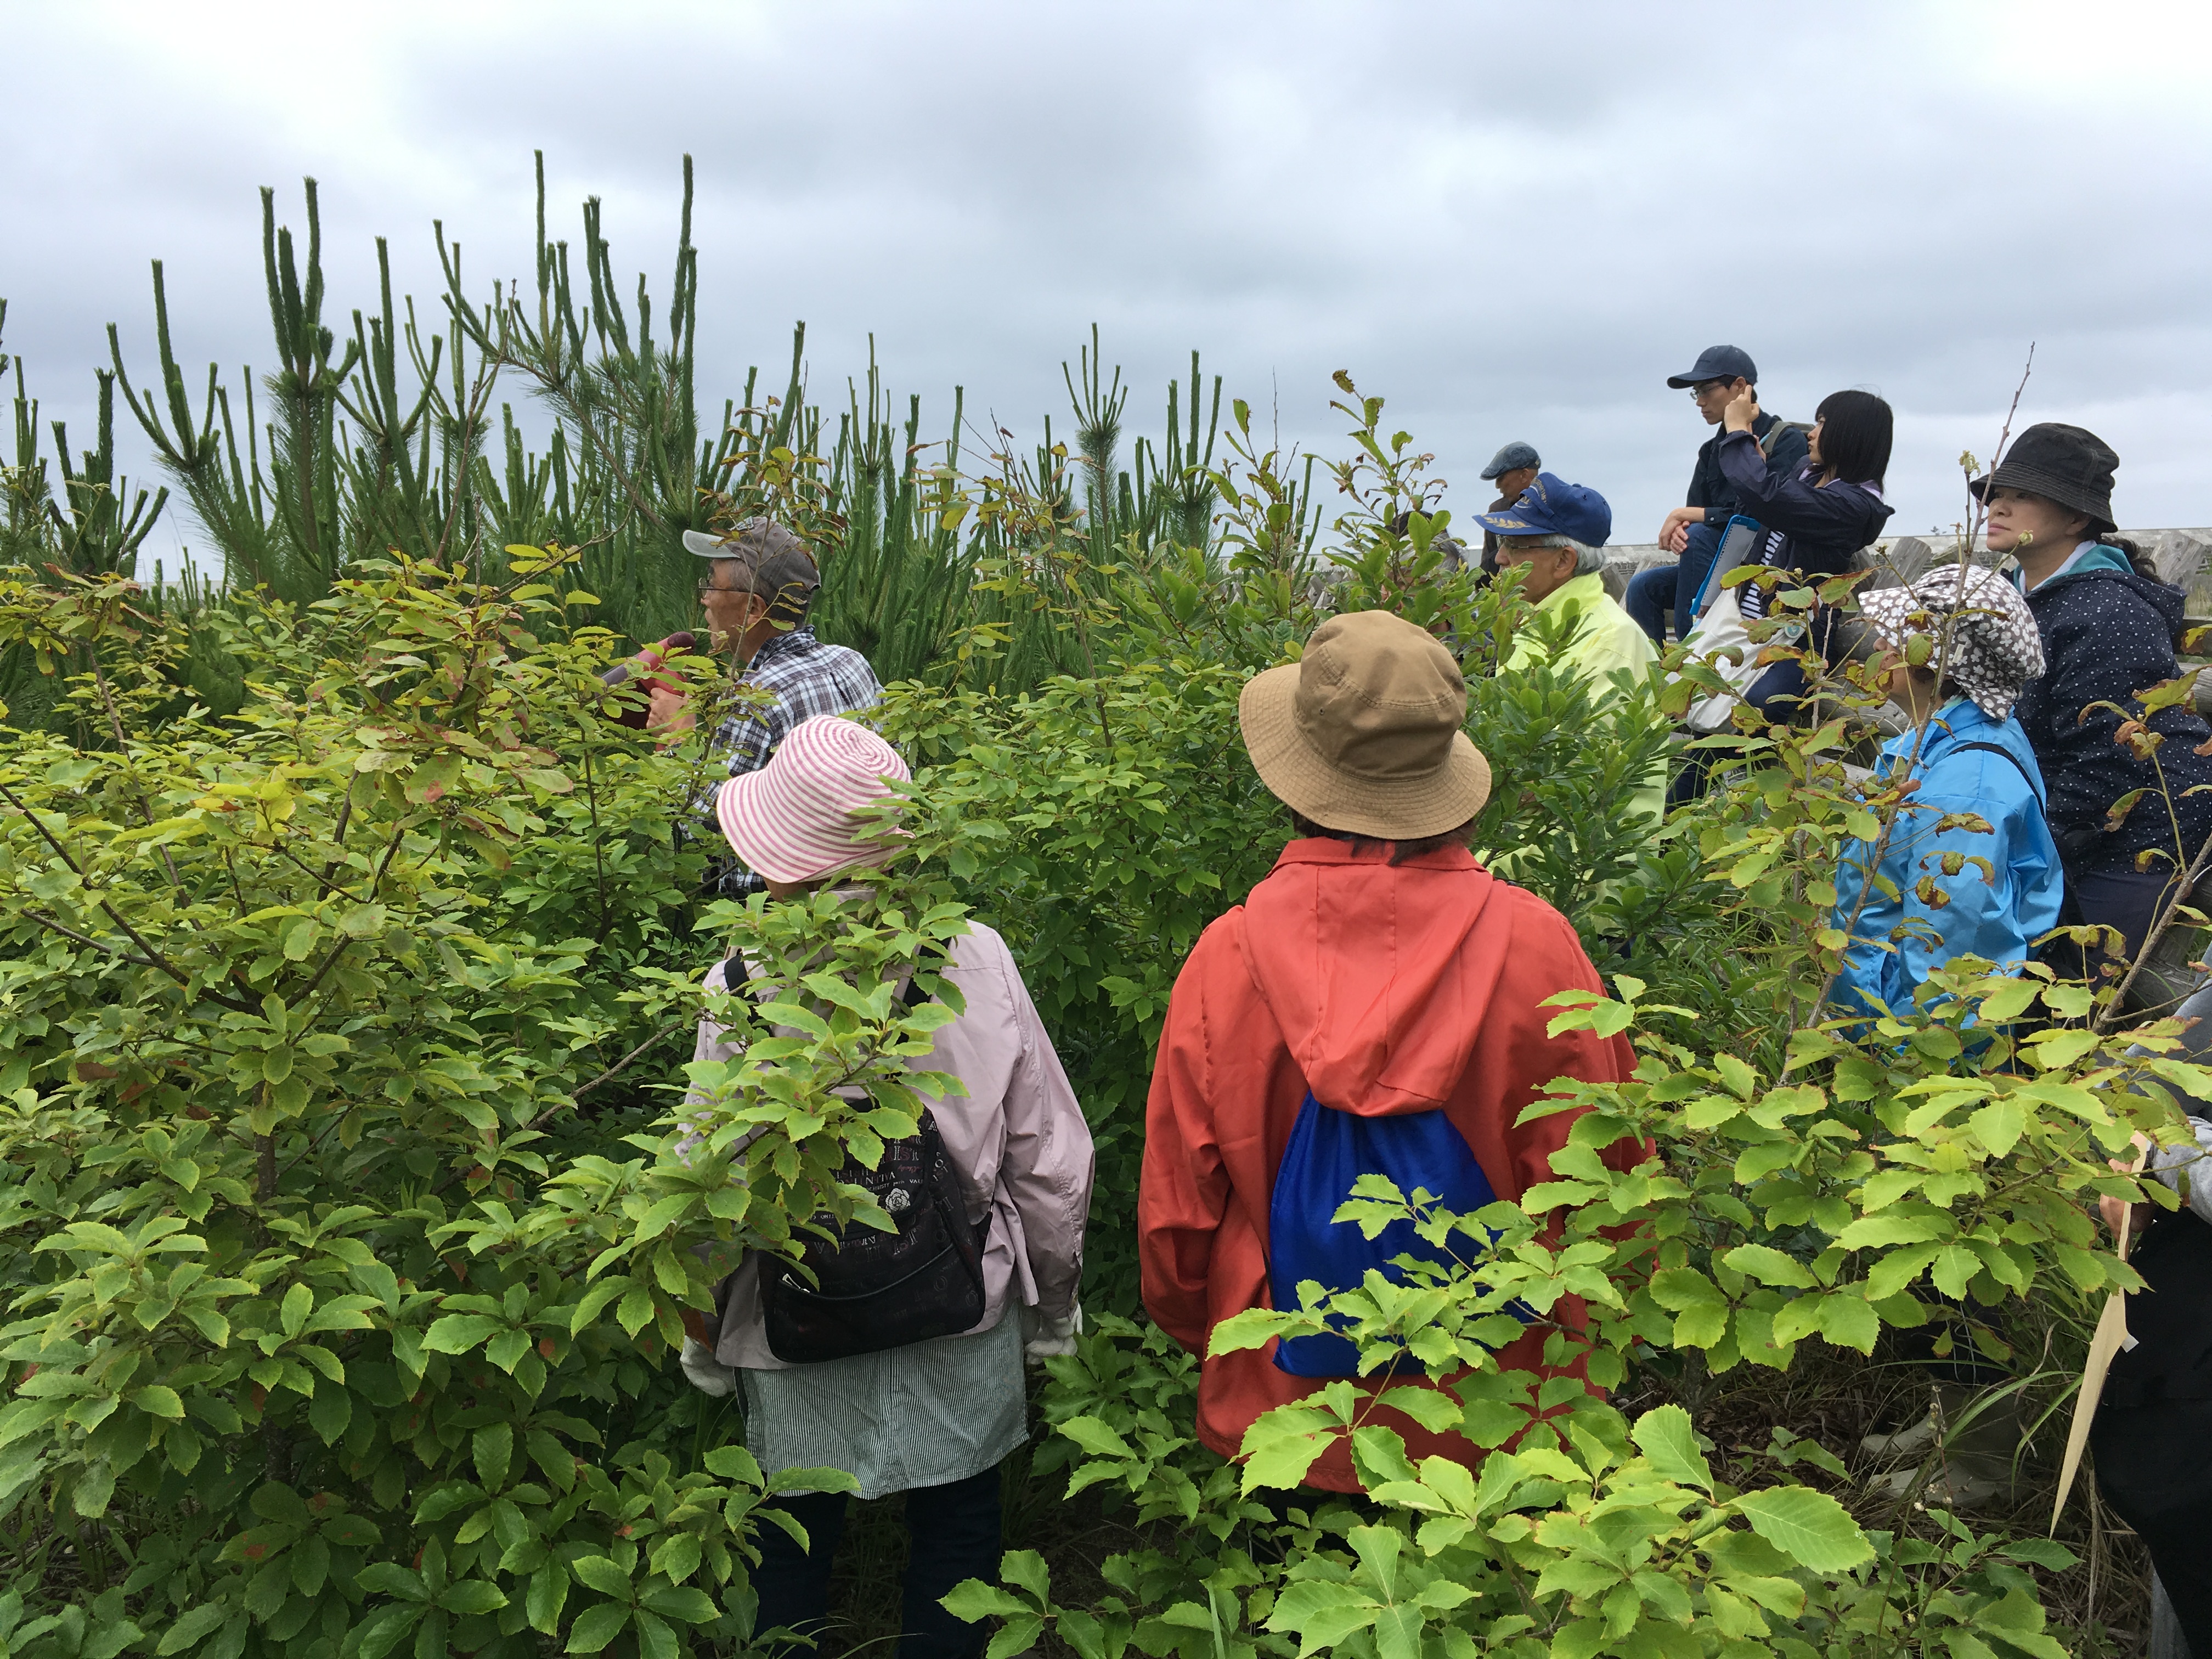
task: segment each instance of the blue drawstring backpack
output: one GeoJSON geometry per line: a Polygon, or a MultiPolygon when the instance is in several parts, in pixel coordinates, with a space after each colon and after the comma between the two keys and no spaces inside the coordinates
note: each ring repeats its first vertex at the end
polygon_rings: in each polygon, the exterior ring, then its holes
{"type": "MultiPolygon", "coordinates": [[[[1372,1118],[1325,1107],[1308,1091],[1272,1190],[1269,1217],[1269,1274],[1274,1308],[1297,1310],[1300,1282],[1312,1279],[1331,1291],[1357,1288],[1373,1268],[1395,1283],[1406,1278],[1390,1261],[1403,1255],[1448,1263],[1450,1257],[1419,1237],[1411,1219],[1393,1223],[1370,1241],[1358,1224],[1331,1220],[1362,1175],[1386,1176],[1407,1196],[1424,1188],[1443,1208],[1466,1215],[1495,1201],[1495,1191],[1465,1139],[1442,1109],[1372,1118]]],[[[1311,1377],[1348,1377],[1358,1375],[1358,1348],[1349,1339],[1331,1333],[1279,1340],[1273,1363],[1289,1374],[1311,1377]]],[[[1383,1373],[1420,1368],[1409,1354],[1383,1373]]]]}

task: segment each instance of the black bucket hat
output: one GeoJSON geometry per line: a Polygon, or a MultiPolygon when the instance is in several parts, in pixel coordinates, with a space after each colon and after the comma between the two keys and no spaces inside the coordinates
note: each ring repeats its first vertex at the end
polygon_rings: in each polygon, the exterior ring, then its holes
{"type": "Polygon", "coordinates": [[[2111,495],[2118,459],[2116,452],[2089,431],[2076,426],[2051,422],[2033,425],[2021,433],[1990,474],[1971,481],[1967,488],[1976,499],[1985,501],[1991,488],[2003,487],[2025,490],[2089,517],[2094,528],[2114,528],[2111,495]]]}

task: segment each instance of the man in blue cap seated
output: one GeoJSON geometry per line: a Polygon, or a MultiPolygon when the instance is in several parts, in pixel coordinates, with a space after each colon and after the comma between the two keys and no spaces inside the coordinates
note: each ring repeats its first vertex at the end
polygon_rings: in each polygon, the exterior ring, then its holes
{"type": "MultiPolygon", "coordinates": [[[[1543,617],[1565,616],[1574,629],[1565,647],[1551,655],[1527,626],[1518,630],[1500,673],[1514,673],[1546,660],[1555,672],[1576,673],[1589,683],[1594,708],[1614,715],[1635,701],[1657,653],[1650,639],[1603,586],[1604,546],[1613,525],[1609,505],[1597,491],[1540,473],[1509,509],[1478,516],[1477,522],[1498,538],[1498,574],[1521,571],[1520,592],[1543,617]]],[[[1655,819],[1664,816],[1664,759],[1644,787],[1636,793],[1635,802],[1655,819]]]]}
{"type": "MultiPolygon", "coordinates": [[[[1480,474],[1482,480],[1494,483],[1499,495],[1488,509],[1494,514],[1510,508],[1525,489],[1535,482],[1541,465],[1537,450],[1525,441],[1516,441],[1503,445],[1480,474]]],[[[1495,576],[1498,566],[1498,537],[1493,532],[1485,531],[1481,567],[1486,578],[1495,576]]]]}
{"type": "MultiPolygon", "coordinates": [[[[1626,611],[1656,643],[1665,643],[1667,611],[1674,611],[1676,637],[1686,638],[1694,624],[1693,607],[1729,520],[1741,510],[1737,493],[1722,471],[1717,451],[1723,434],[1717,431],[1700,447],[1685,505],[1668,512],[1657,538],[1662,550],[1680,555],[1678,564],[1643,571],[1631,581],[1626,599],[1626,611]]],[[[1689,392],[1706,424],[1719,428],[1730,399],[1757,384],[1758,372],[1750,354],[1731,344],[1706,349],[1689,370],[1668,378],[1668,387],[1689,392]]],[[[1771,475],[1794,478],[1807,461],[1808,447],[1802,430],[1763,410],[1750,428],[1771,475]]]]}

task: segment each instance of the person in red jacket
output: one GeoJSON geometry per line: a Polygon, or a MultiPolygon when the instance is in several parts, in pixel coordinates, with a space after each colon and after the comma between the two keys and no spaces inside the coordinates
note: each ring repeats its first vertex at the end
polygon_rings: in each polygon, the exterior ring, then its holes
{"type": "MultiPolygon", "coordinates": [[[[1422,629],[1386,611],[1333,617],[1313,634],[1298,664],[1266,671],[1246,685],[1239,704],[1243,739],[1262,782],[1289,807],[1294,834],[1269,876],[1200,936],[1172,992],[1148,1102],[1138,1216],[1143,1297],[1153,1322],[1201,1357],[1218,1323],[1255,1306],[1270,1306],[1270,1234],[1278,1176],[1308,1105],[1370,1120],[1438,1112],[1464,1141],[1497,1198],[1512,1200],[1553,1176],[1547,1158],[1566,1141],[1571,1114],[1516,1121],[1556,1077],[1620,1081],[1635,1065],[1627,1041],[1580,1030],[1550,1037],[1545,999],[1565,989],[1603,989],[1571,926],[1552,906],[1486,872],[1467,846],[1492,784],[1489,764],[1462,732],[1466,687],[1451,653],[1422,629]]],[[[1285,1368],[1276,1343],[1203,1358],[1197,1433],[1216,1452],[1233,1457],[1253,1420],[1324,1385],[1285,1368]]],[[[1462,1436],[1429,1434],[1398,1413],[1382,1412],[1414,1459],[1440,1454],[1472,1465],[1482,1453],[1462,1436]]],[[[1360,1486],[1340,1438],[1306,1475],[1307,1485],[1350,1492],[1360,1486]]],[[[1498,1355],[1502,1369],[1540,1371],[1541,1328],[1528,1331],[1498,1355]]],[[[1375,1375],[1355,1384],[1369,1391],[1413,1379],[1375,1375]]],[[[1561,1303],[1553,1318],[1577,1323],[1580,1304],[1561,1303]]]]}

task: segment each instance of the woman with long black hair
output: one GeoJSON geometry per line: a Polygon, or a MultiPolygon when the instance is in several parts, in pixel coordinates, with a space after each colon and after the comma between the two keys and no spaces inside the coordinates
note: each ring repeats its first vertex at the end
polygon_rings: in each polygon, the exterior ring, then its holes
{"type": "MultiPolygon", "coordinates": [[[[1743,516],[1755,519],[1759,528],[1742,565],[1787,572],[1814,581],[1849,571],[1858,552],[1874,542],[1893,510],[1882,498],[1882,484],[1893,447],[1893,418],[1890,406],[1876,394],[1855,389],[1834,392],[1820,404],[1808,443],[1808,460],[1794,478],[1771,475],[1753,428],[1759,414],[1754,391],[1747,387],[1725,408],[1719,458],[1722,472],[1737,493],[1743,516]]],[[[1793,657],[1769,666],[1741,687],[1741,698],[1769,720],[1787,720],[1808,683],[1803,665],[1793,657]]],[[[1732,605],[1747,623],[1768,615],[1773,590],[1755,579],[1745,581],[1717,602],[1722,610],[1732,605]]],[[[1698,798],[1705,788],[1711,762],[1694,750],[1668,791],[1669,806],[1698,798]]],[[[1808,647],[1831,661],[1843,653],[1831,635],[1841,614],[1823,607],[1812,617],[1808,647]]],[[[1717,730],[1715,725],[1700,725],[1693,709],[1692,730],[1717,730]]],[[[1716,568],[1707,586],[1725,573],[1716,568]]]]}

